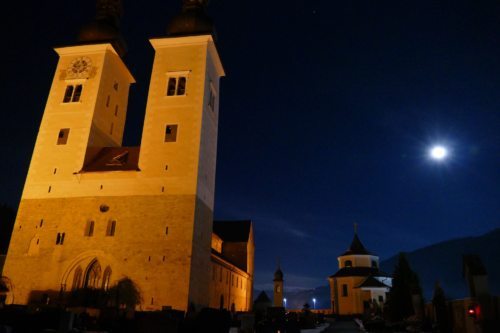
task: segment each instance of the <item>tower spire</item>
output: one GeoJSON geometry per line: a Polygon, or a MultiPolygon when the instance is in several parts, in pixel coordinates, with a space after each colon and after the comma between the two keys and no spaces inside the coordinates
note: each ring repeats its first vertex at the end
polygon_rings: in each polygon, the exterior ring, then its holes
{"type": "Polygon", "coordinates": [[[119,29],[120,24],[120,20],[123,14],[123,6],[121,0],[96,0],[96,14],[93,20],[79,31],[78,42],[89,43],[111,43],[120,56],[124,56],[126,52],[126,45],[119,29]]]}
{"type": "Polygon", "coordinates": [[[354,234],[357,235],[358,233],[358,223],[355,222],[353,225],[354,225],[354,234]]]}

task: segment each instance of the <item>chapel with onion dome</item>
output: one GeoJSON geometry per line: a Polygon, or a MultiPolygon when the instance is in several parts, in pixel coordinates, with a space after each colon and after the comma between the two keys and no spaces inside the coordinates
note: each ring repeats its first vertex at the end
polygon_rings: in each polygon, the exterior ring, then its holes
{"type": "Polygon", "coordinates": [[[338,257],[338,262],[339,268],[337,272],[329,277],[331,307],[334,314],[341,315],[357,315],[365,313],[369,308],[375,304],[382,306],[392,285],[392,277],[379,269],[379,257],[367,250],[358,237],[357,228],[355,228],[354,237],[348,249],[338,257]]]}

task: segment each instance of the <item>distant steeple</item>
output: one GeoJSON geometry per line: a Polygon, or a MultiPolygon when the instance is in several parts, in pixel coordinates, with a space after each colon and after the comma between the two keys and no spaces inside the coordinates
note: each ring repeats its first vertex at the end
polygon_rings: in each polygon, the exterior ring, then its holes
{"type": "Polygon", "coordinates": [[[208,0],[183,0],[182,12],[173,18],[167,28],[167,36],[180,36],[203,35],[211,35],[215,37],[215,32],[212,20],[207,16],[205,9],[208,4],[208,0]]]}
{"type": "Polygon", "coordinates": [[[92,43],[104,43],[108,42],[112,44],[119,55],[123,57],[126,52],[126,45],[119,29],[120,19],[123,14],[123,6],[121,0],[96,0],[96,14],[94,19],[80,30],[78,37],[79,42],[91,44],[92,43]]]}

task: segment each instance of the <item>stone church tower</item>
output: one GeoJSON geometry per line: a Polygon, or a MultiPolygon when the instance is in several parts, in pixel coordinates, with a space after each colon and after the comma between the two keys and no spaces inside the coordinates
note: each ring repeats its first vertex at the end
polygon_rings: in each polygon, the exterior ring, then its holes
{"type": "Polygon", "coordinates": [[[273,298],[273,306],[276,307],[283,307],[283,299],[284,301],[283,292],[283,286],[284,282],[283,277],[283,273],[280,268],[279,266],[277,270],[274,274],[273,285],[274,283],[273,298]]]}
{"type": "Polygon", "coordinates": [[[25,304],[38,301],[45,294],[53,300],[63,300],[74,290],[81,288],[108,288],[124,278],[129,278],[137,285],[142,297],[140,308],[144,310],[157,310],[163,307],[185,310],[192,304],[197,308],[208,306],[212,273],[211,250],[218,122],[219,82],[224,72],[213,38],[213,26],[204,11],[205,0],[183,0],[183,11],[170,23],[165,37],[151,39],[155,54],[146,111],[141,147],[122,147],[122,141],[126,117],[129,88],[134,79],[122,58],[127,49],[118,28],[121,11],[121,0],[98,0],[96,18],[81,30],[78,43],[56,49],[59,59],[35,146],[3,272],[13,284],[8,303],[25,304]]]}

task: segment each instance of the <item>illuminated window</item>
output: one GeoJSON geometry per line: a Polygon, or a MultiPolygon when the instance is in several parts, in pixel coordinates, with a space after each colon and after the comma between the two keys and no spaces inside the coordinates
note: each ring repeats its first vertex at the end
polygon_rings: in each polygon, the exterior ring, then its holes
{"type": "Polygon", "coordinates": [[[80,100],[83,88],[83,85],[79,84],[77,85],[68,85],[66,88],[63,100],[63,103],[66,103],[79,102],[80,100]]]}
{"type": "Polygon", "coordinates": [[[182,96],[186,95],[187,77],[186,75],[180,75],[172,74],[168,76],[167,85],[167,96],[182,96]]]}
{"type": "Polygon", "coordinates": [[[92,237],[94,233],[94,228],[95,222],[93,221],[88,221],[85,230],[85,234],[83,234],[87,237],[92,237]]]}
{"type": "Polygon", "coordinates": [[[66,128],[65,129],[61,129],[59,132],[57,141],[57,145],[66,145],[68,140],[70,129],[66,128]]]}
{"type": "Polygon", "coordinates": [[[343,297],[347,297],[348,295],[348,286],[347,284],[343,284],[342,287],[342,295],[343,297]]]}
{"type": "Polygon", "coordinates": [[[165,142],[176,142],[177,135],[178,125],[166,125],[165,132],[165,142]]]}

